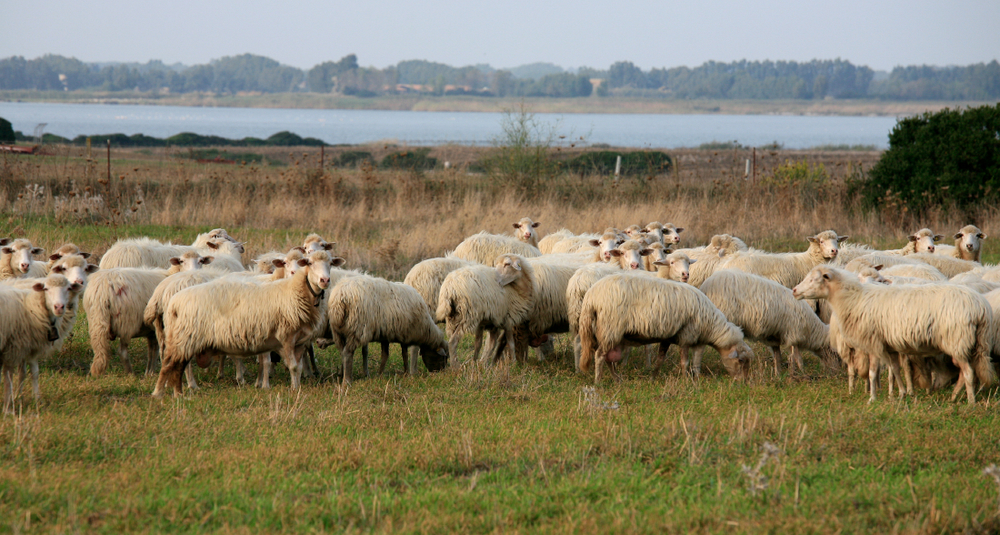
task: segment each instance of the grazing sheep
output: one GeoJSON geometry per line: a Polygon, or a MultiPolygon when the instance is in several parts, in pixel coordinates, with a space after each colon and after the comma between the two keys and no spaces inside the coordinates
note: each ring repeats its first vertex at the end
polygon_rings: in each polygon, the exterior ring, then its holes
{"type": "Polygon", "coordinates": [[[611,264],[600,263],[588,265],[577,270],[567,283],[566,297],[567,307],[567,319],[569,331],[573,340],[575,366],[579,370],[581,351],[580,339],[578,333],[579,317],[584,297],[589,289],[598,281],[607,276],[622,273],[620,264],[611,264]]]}
{"type": "Polygon", "coordinates": [[[774,359],[774,370],[776,375],[780,373],[780,346],[792,346],[789,358],[789,371],[793,372],[796,365],[800,373],[804,371],[800,349],[806,349],[821,356],[829,350],[829,327],[821,322],[812,309],[804,303],[795,299],[791,290],[773,281],[754,275],[732,270],[720,270],[713,274],[699,288],[731,322],[742,329],[744,336],[759,340],[771,349],[774,359]]]}
{"type": "MultiPolygon", "coordinates": [[[[197,252],[203,256],[215,256],[215,268],[235,272],[244,271],[241,254],[245,252],[242,244],[234,242],[228,238],[208,238],[205,234],[201,234],[192,246],[167,244],[147,238],[138,238],[118,241],[105,253],[100,262],[100,268],[105,269],[116,267],[130,267],[169,268],[169,258],[181,256],[185,252],[197,252]]],[[[225,232],[222,228],[215,230],[225,232]]]]}
{"type": "MultiPolygon", "coordinates": [[[[657,366],[661,365],[669,344],[676,344],[683,348],[696,347],[692,370],[696,377],[700,372],[701,346],[708,344],[718,349],[726,368],[736,375],[744,375],[746,360],[752,355],[752,351],[744,341],[740,328],[729,322],[704,294],[689,285],[650,277],[621,274],[606,277],[594,284],[584,297],[579,322],[582,351],[579,369],[595,373],[595,383],[600,383],[603,365],[609,362],[613,373],[615,363],[620,360],[623,346],[660,343],[657,366]]],[[[681,361],[682,369],[687,373],[688,363],[681,361]]]]}
{"type": "Polygon", "coordinates": [[[970,261],[979,262],[982,243],[987,237],[979,228],[974,225],[968,225],[960,229],[954,236],[955,242],[955,246],[941,245],[933,253],[970,261]]]}
{"type": "MultiPolygon", "coordinates": [[[[343,384],[351,384],[354,352],[359,347],[364,347],[373,342],[381,342],[385,349],[389,343],[401,343],[406,371],[411,371],[408,361],[408,346],[418,346],[425,365],[429,371],[438,371],[447,366],[448,359],[447,346],[442,333],[429,312],[425,301],[416,290],[405,284],[365,275],[361,275],[343,279],[331,289],[329,300],[329,326],[343,362],[343,384]]],[[[389,354],[383,349],[378,374],[383,373],[389,354]]]]}
{"type": "Polygon", "coordinates": [[[492,266],[497,257],[503,254],[516,254],[523,257],[534,257],[541,256],[541,252],[535,247],[510,236],[494,235],[484,231],[466,238],[459,244],[450,256],[489,266],[492,266]]]}
{"type": "Polygon", "coordinates": [[[0,247],[0,280],[11,278],[41,278],[47,275],[46,263],[33,260],[31,256],[44,254],[44,249],[33,246],[28,239],[16,239],[0,247]]]}
{"type": "Polygon", "coordinates": [[[450,257],[434,258],[422,261],[413,266],[404,278],[404,283],[414,288],[424,300],[432,316],[438,324],[446,320],[442,317],[437,317],[438,299],[441,286],[448,274],[460,268],[472,266],[477,264],[462,259],[450,257]]]}
{"type": "Polygon", "coordinates": [[[916,253],[908,255],[908,258],[920,261],[930,265],[936,268],[949,279],[959,274],[983,267],[977,262],[964,260],[948,256],[928,253],[916,253]]]}
{"type": "MultiPolygon", "coordinates": [[[[888,363],[894,377],[899,377],[899,364],[894,355],[903,354],[913,357],[934,357],[941,352],[947,354],[962,371],[962,378],[951,397],[955,400],[964,382],[969,403],[975,402],[974,384],[977,378],[984,387],[996,382],[996,373],[988,357],[993,343],[991,335],[993,316],[989,305],[983,297],[969,289],[950,284],[904,285],[880,285],[862,284],[852,273],[828,266],[817,266],[792,290],[796,298],[828,299],[832,307],[841,334],[856,351],[867,354],[875,362],[888,363]]],[[[869,365],[871,400],[875,399],[877,366],[869,365]]]]}
{"type": "Polygon", "coordinates": [[[69,332],[59,329],[60,320],[81,289],[79,285],[70,282],[62,275],[55,273],[33,283],[31,289],[24,290],[11,287],[0,287],[0,356],[4,386],[3,404],[5,413],[13,412],[14,395],[13,388],[14,370],[23,373],[25,363],[30,362],[49,351],[53,342],[58,341],[69,332]]]}
{"type": "Polygon", "coordinates": [[[161,397],[169,386],[173,385],[175,394],[182,394],[181,374],[193,359],[201,366],[207,366],[213,357],[223,355],[249,357],[278,350],[290,372],[292,389],[299,389],[302,353],[322,321],[321,307],[326,301],[325,291],[330,281],[330,266],[333,260],[327,251],[317,251],[296,262],[302,267],[294,277],[261,284],[251,284],[230,279],[190,287],[179,292],[170,300],[164,315],[167,344],[153,397],[161,397]]]}
{"type": "Polygon", "coordinates": [[[894,255],[908,255],[916,253],[935,253],[936,247],[935,242],[943,238],[943,235],[936,234],[928,228],[924,228],[908,236],[908,242],[902,249],[888,250],[882,251],[881,254],[894,255]]]}
{"type": "MultiPolygon", "coordinates": [[[[471,266],[458,269],[448,274],[441,286],[435,318],[445,318],[447,336],[449,341],[449,355],[454,359],[457,355],[457,347],[461,337],[467,334],[475,334],[474,361],[479,359],[484,328],[495,332],[505,330],[508,351],[514,352],[514,328],[527,320],[527,316],[534,306],[534,274],[532,266],[518,255],[506,254],[497,257],[496,268],[484,266],[471,266]]],[[[495,345],[495,358],[499,358],[500,343],[495,345]]]]}
{"type": "Polygon", "coordinates": [[[538,227],[540,223],[538,222],[534,222],[529,218],[525,217],[513,224],[515,236],[519,240],[536,248],[539,248],[537,233],[534,229],[538,227]]]}
{"type": "Polygon", "coordinates": [[[814,267],[836,258],[839,251],[839,242],[846,240],[848,236],[838,236],[833,230],[828,230],[807,238],[810,244],[806,252],[776,254],[757,252],[738,252],[728,256],[720,265],[720,269],[734,269],[762,276],[790,288],[796,285],[814,267]]]}

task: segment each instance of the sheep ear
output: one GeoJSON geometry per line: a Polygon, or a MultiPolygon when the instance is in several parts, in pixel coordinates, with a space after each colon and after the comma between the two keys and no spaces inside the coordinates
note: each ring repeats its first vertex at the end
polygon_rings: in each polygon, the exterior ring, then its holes
{"type": "Polygon", "coordinates": [[[52,272],[61,274],[65,272],[65,266],[61,265],[57,265],[52,268],[52,272]]]}
{"type": "Polygon", "coordinates": [[[689,259],[688,264],[690,265],[697,262],[699,260],[693,259],[689,259]]]}
{"type": "Polygon", "coordinates": [[[823,279],[827,280],[831,280],[831,276],[830,273],[826,272],[822,274],[823,279]]]}
{"type": "Polygon", "coordinates": [[[82,285],[78,283],[72,283],[68,288],[69,291],[74,293],[79,292],[82,287],[82,285]]]}
{"type": "Polygon", "coordinates": [[[328,251],[332,251],[334,248],[335,242],[325,242],[323,245],[323,250],[328,251]]]}
{"type": "Polygon", "coordinates": [[[205,256],[207,257],[203,257],[199,258],[199,262],[203,265],[207,265],[213,262],[215,257],[211,256],[205,256]]]}
{"type": "Polygon", "coordinates": [[[933,241],[939,241],[944,238],[944,235],[937,234],[933,236],[933,241]]]}
{"type": "Polygon", "coordinates": [[[181,264],[182,262],[180,258],[178,257],[172,257],[168,260],[170,264],[176,266],[181,264]]]}
{"type": "Polygon", "coordinates": [[[846,235],[842,235],[837,237],[837,241],[840,242],[847,240],[850,237],[846,235]]]}
{"type": "Polygon", "coordinates": [[[0,250],[3,254],[12,254],[13,251],[12,248],[8,247],[2,247],[0,250]]]}
{"type": "Polygon", "coordinates": [[[0,246],[1,246],[9,244],[12,240],[11,238],[3,238],[1,239],[0,240],[0,246]]]}
{"type": "Polygon", "coordinates": [[[818,240],[813,236],[810,236],[806,239],[811,243],[817,243],[818,240]]]}
{"type": "Polygon", "coordinates": [[[99,270],[99,266],[94,264],[87,264],[86,268],[84,270],[86,273],[91,274],[99,270]]]}
{"type": "Polygon", "coordinates": [[[963,236],[963,234],[961,232],[954,234],[953,238],[957,240],[962,238],[963,236]]]}
{"type": "Polygon", "coordinates": [[[537,228],[540,224],[540,222],[533,222],[533,224],[531,225],[533,228],[537,228]]]}
{"type": "Polygon", "coordinates": [[[642,249],[639,254],[642,256],[647,256],[653,252],[653,249],[642,249]]]}
{"type": "Polygon", "coordinates": [[[38,247],[35,247],[31,249],[31,254],[34,255],[41,255],[46,251],[42,248],[38,247]]]}
{"type": "Polygon", "coordinates": [[[285,267],[286,263],[283,259],[273,259],[271,262],[273,266],[277,268],[281,268],[285,267]]]}
{"type": "Polygon", "coordinates": [[[653,262],[653,265],[660,266],[669,266],[669,264],[667,261],[657,260],[653,262]]]}
{"type": "Polygon", "coordinates": [[[293,247],[292,250],[297,250],[304,254],[306,251],[304,247],[300,246],[295,246],[297,247],[293,247]]]}
{"type": "Polygon", "coordinates": [[[87,252],[80,252],[79,255],[80,256],[85,259],[89,259],[92,255],[91,253],[87,252]]]}
{"type": "Polygon", "coordinates": [[[611,255],[615,257],[619,257],[623,255],[623,252],[617,249],[613,249],[608,253],[611,255]]]}
{"type": "Polygon", "coordinates": [[[880,264],[872,267],[877,271],[881,271],[883,269],[884,265],[880,264]]]}
{"type": "Polygon", "coordinates": [[[45,291],[45,287],[43,283],[39,282],[33,285],[32,288],[34,291],[41,292],[45,291]]]}
{"type": "Polygon", "coordinates": [[[62,258],[62,255],[57,253],[56,253],[49,256],[49,260],[55,262],[53,261],[57,261],[62,258]]]}
{"type": "Polygon", "coordinates": [[[335,257],[331,260],[330,265],[333,267],[338,267],[342,265],[346,262],[343,258],[339,257],[335,257]]]}
{"type": "Polygon", "coordinates": [[[216,243],[211,241],[208,241],[207,244],[208,247],[212,249],[218,249],[219,247],[220,246],[216,243]]]}
{"type": "Polygon", "coordinates": [[[596,239],[592,239],[588,241],[589,244],[596,247],[600,246],[600,240],[596,239]]]}
{"type": "Polygon", "coordinates": [[[303,258],[304,259],[300,259],[296,262],[299,266],[303,267],[309,265],[310,265],[311,261],[309,259],[303,258]]]}
{"type": "Polygon", "coordinates": [[[893,281],[888,279],[887,278],[884,282],[884,284],[893,284],[893,281]]]}
{"type": "Polygon", "coordinates": [[[978,235],[978,237],[982,240],[986,239],[988,236],[985,234],[980,232],[978,235]]]}
{"type": "Polygon", "coordinates": [[[918,239],[919,238],[915,235],[911,235],[907,237],[910,242],[916,242],[918,239]]]}
{"type": "Polygon", "coordinates": [[[684,231],[686,229],[683,227],[678,227],[680,228],[676,228],[676,233],[678,233],[678,234],[684,231]]]}
{"type": "Polygon", "coordinates": [[[518,223],[513,223],[513,228],[520,228],[520,224],[518,223]]]}

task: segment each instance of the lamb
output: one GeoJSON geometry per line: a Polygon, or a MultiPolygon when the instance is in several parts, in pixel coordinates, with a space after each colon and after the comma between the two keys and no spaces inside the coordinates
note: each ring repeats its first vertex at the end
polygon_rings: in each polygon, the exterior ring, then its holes
{"type": "Polygon", "coordinates": [[[4,384],[3,404],[5,413],[13,412],[14,395],[13,388],[13,371],[18,370],[23,373],[24,364],[47,352],[52,344],[69,333],[58,329],[59,321],[80,291],[80,285],[70,282],[62,275],[54,273],[42,280],[34,282],[29,290],[0,286],[0,355],[4,384]]]}
{"type": "Polygon", "coordinates": [[[810,243],[808,250],[801,253],[770,254],[770,253],[739,252],[729,256],[720,265],[720,269],[735,269],[762,276],[775,281],[789,288],[795,286],[813,267],[837,258],[839,250],[839,242],[846,240],[848,236],[838,236],[833,230],[828,230],[807,238],[810,243]]]}
{"type": "Polygon", "coordinates": [[[982,267],[978,262],[969,261],[947,256],[928,253],[916,253],[908,255],[909,258],[920,261],[930,265],[936,268],[949,279],[959,274],[982,267]]]}
{"type": "Polygon", "coordinates": [[[47,275],[46,263],[33,260],[31,256],[44,254],[44,249],[33,246],[28,239],[16,239],[0,247],[0,280],[12,278],[41,278],[47,275]]]}
{"type": "Polygon", "coordinates": [[[101,269],[90,280],[88,290],[83,297],[83,305],[87,315],[89,336],[94,355],[90,373],[94,378],[104,373],[109,363],[112,340],[119,339],[118,351],[127,374],[133,373],[128,353],[128,346],[132,338],[143,336],[147,341],[147,360],[146,369],[148,374],[159,355],[159,348],[155,336],[155,331],[144,323],[144,311],[158,285],[167,277],[183,270],[201,268],[201,262],[177,262],[168,270],[153,268],[117,268],[101,269]]]}
{"type": "Polygon", "coordinates": [[[472,262],[454,257],[446,257],[442,258],[434,258],[422,261],[413,266],[404,278],[404,283],[414,288],[424,300],[431,314],[435,319],[436,323],[443,323],[445,318],[436,316],[438,305],[438,297],[442,283],[449,273],[458,269],[476,265],[472,262]]]}
{"type": "Polygon", "coordinates": [[[775,375],[780,374],[780,346],[792,346],[789,358],[789,372],[793,371],[797,365],[799,372],[804,371],[800,349],[806,349],[820,355],[829,351],[829,326],[823,324],[810,307],[793,296],[791,290],[773,281],[754,275],[732,270],[720,270],[713,274],[699,288],[731,322],[742,329],[744,336],[756,339],[770,347],[774,358],[775,375]]]}
{"type": "Polygon", "coordinates": [[[179,291],[170,301],[165,314],[166,348],[153,397],[162,397],[169,386],[173,385],[175,396],[182,393],[181,374],[192,360],[205,367],[212,357],[224,354],[244,357],[279,351],[291,375],[291,387],[294,391],[300,387],[301,360],[305,345],[322,321],[321,304],[325,302],[325,291],[330,281],[330,266],[334,259],[325,251],[317,251],[296,262],[302,267],[294,277],[263,284],[250,284],[234,280],[220,280],[179,291]]]}
{"type": "MultiPolygon", "coordinates": [[[[118,241],[101,257],[100,268],[105,269],[116,267],[132,267],[169,268],[169,259],[191,251],[197,252],[203,256],[215,256],[215,267],[233,272],[244,271],[241,254],[245,252],[242,244],[234,242],[229,237],[208,238],[206,234],[201,234],[191,246],[167,244],[147,238],[140,238],[118,241]]],[[[216,231],[226,232],[217,228],[216,231]]]]}
{"type": "Polygon", "coordinates": [[[982,243],[987,237],[979,228],[974,225],[968,225],[960,229],[954,236],[955,242],[954,246],[943,245],[938,247],[934,252],[936,254],[945,255],[964,260],[980,262],[980,252],[982,243]]]}
{"type": "Polygon", "coordinates": [[[485,265],[492,266],[495,259],[502,254],[516,254],[523,257],[536,257],[542,254],[536,247],[509,236],[495,235],[484,231],[467,238],[461,242],[451,254],[452,257],[458,258],[485,265]]]}
{"type": "MultiPolygon", "coordinates": [[[[957,285],[933,284],[916,286],[900,285],[864,285],[850,272],[827,266],[816,266],[792,291],[797,299],[828,299],[832,307],[841,334],[856,351],[867,354],[873,361],[888,363],[894,377],[899,377],[899,364],[891,354],[904,354],[914,357],[934,357],[941,352],[947,354],[962,371],[962,377],[953,393],[952,400],[956,398],[964,382],[969,403],[975,403],[974,385],[977,378],[984,387],[996,383],[996,373],[989,359],[989,353],[993,343],[991,333],[993,318],[990,306],[983,297],[969,289],[957,285]]],[[[869,369],[871,400],[875,399],[875,374],[878,367],[871,365],[869,369]]]]}
{"type": "MultiPolygon", "coordinates": [[[[684,348],[696,347],[693,371],[696,376],[700,371],[700,347],[708,343],[718,350],[727,369],[736,374],[743,375],[752,351],[744,341],[741,329],[729,322],[704,294],[689,285],[650,277],[620,274],[606,277],[594,284],[584,297],[579,323],[582,351],[580,367],[584,372],[594,371],[595,383],[599,383],[604,364],[609,363],[614,373],[614,364],[621,359],[623,345],[642,345],[659,342],[660,346],[657,365],[661,364],[669,344],[674,343],[684,348]]],[[[682,368],[686,373],[689,363],[682,361],[682,368]]]]}
{"type": "MultiPolygon", "coordinates": [[[[439,371],[447,366],[448,360],[447,345],[441,332],[427,308],[426,302],[415,289],[407,285],[365,275],[361,275],[343,279],[331,290],[329,300],[329,326],[343,362],[343,384],[348,385],[352,382],[353,356],[357,347],[365,347],[372,342],[381,342],[385,349],[389,343],[401,343],[404,361],[408,360],[409,346],[419,347],[425,365],[429,371],[439,371]]],[[[388,351],[383,350],[378,374],[383,373],[388,357],[388,351]]],[[[407,371],[412,372],[410,365],[405,362],[407,371]]]]}
{"type": "Polygon", "coordinates": [[[538,227],[540,223],[538,222],[533,222],[529,217],[525,217],[513,224],[515,236],[521,241],[538,249],[539,245],[537,231],[533,230],[538,227]]]}
{"type": "Polygon", "coordinates": [[[924,228],[908,236],[908,242],[902,249],[888,250],[882,251],[882,254],[895,255],[908,255],[916,253],[935,253],[936,245],[934,244],[945,236],[936,234],[928,228],[924,228]]]}
{"type": "MultiPolygon", "coordinates": [[[[484,266],[471,266],[458,269],[448,274],[441,286],[435,318],[445,318],[447,336],[449,341],[449,356],[457,357],[457,347],[461,337],[467,334],[475,333],[474,360],[478,360],[482,344],[482,334],[484,329],[495,331],[504,330],[509,351],[515,351],[513,336],[515,327],[523,323],[534,306],[534,273],[531,264],[518,255],[506,254],[497,257],[496,268],[484,266]]],[[[498,359],[500,343],[495,346],[498,359]]]]}

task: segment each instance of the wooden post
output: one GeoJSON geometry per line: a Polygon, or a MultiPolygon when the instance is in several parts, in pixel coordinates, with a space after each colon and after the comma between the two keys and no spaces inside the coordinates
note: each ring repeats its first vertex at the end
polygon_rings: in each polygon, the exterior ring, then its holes
{"type": "Polygon", "coordinates": [[[86,139],[87,159],[90,160],[92,159],[91,143],[91,139],[92,138],[88,137],[86,139]]]}
{"type": "Polygon", "coordinates": [[[110,156],[110,151],[111,143],[109,138],[107,141],[107,178],[110,184],[111,177],[110,156]]]}
{"type": "Polygon", "coordinates": [[[747,159],[746,162],[744,179],[746,180],[749,179],[750,175],[751,167],[751,163],[750,159],[747,159]]]}
{"type": "Polygon", "coordinates": [[[622,156],[618,155],[616,161],[615,171],[614,178],[614,182],[616,185],[619,179],[621,163],[621,157],[622,156]]]}
{"type": "Polygon", "coordinates": [[[324,168],[325,150],[325,145],[321,145],[321,150],[320,167],[319,167],[321,172],[322,172],[324,168]]]}
{"type": "Polygon", "coordinates": [[[751,169],[753,180],[755,184],[757,179],[756,174],[756,149],[754,146],[752,154],[753,161],[751,169]]]}

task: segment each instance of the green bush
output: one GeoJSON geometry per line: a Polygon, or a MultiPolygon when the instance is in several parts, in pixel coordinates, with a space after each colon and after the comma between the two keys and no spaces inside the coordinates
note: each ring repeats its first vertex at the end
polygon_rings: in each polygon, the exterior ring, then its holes
{"type": "Polygon", "coordinates": [[[374,165],[374,159],[371,153],[367,151],[348,151],[341,154],[335,161],[334,165],[338,167],[350,168],[355,167],[360,167],[365,161],[373,165],[374,165]]]}
{"type": "Polygon", "coordinates": [[[428,157],[429,148],[422,148],[390,153],[381,160],[380,167],[384,169],[399,169],[412,170],[416,171],[433,169],[437,164],[437,158],[428,157]]]}
{"type": "Polygon", "coordinates": [[[968,212],[980,205],[1000,201],[1000,104],[967,109],[963,111],[947,109],[900,120],[889,135],[889,148],[870,172],[866,178],[852,184],[852,191],[860,194],[864,206],[870,209],[878,209],[888,205],[897,205],[915,215],[922,215],[935,206],[968,212]]]}
{"type": "Polygon", "coordinates": [[[17,140],[11,123],[4,118],[0,117],[0,143],[13,143],[17,140]]]}
{"type": "Polygon", "coordinates": [[[624,176],[651,176],[669,171],[671,164],[671,159],[667,154],[659,151],[638,151],[628,152],[606,151],[597,151],[583,154],[567,162],[568,169],[575,173],[593,173],[605,175],[613,175],[618,155],[622,158],[620,173],[624,176]]]}
{"type": "Polygon", "coordinates": [[[109,139],[113,147],[162,147],[167,144],[164,140],[142,134],[135,134],[130,136],[120,133],[115,134],[86,136],[80,135],[73,139],[72,143],[76,145],[85,145],[88,137],[91,139],[92,146],[99,146],[106,145],[109,139]]]}
{"type": "Polygon", "coordinates": [[[826,170],[824,164],[821,163],[811,167],[806,161],[793,162],[786,160],[785,163],[777,167],[772,176],[765,176],[762,181],[764,184],[778,186],[792,186],[823,185],[829,181],[829,175],[826,170]]]}

